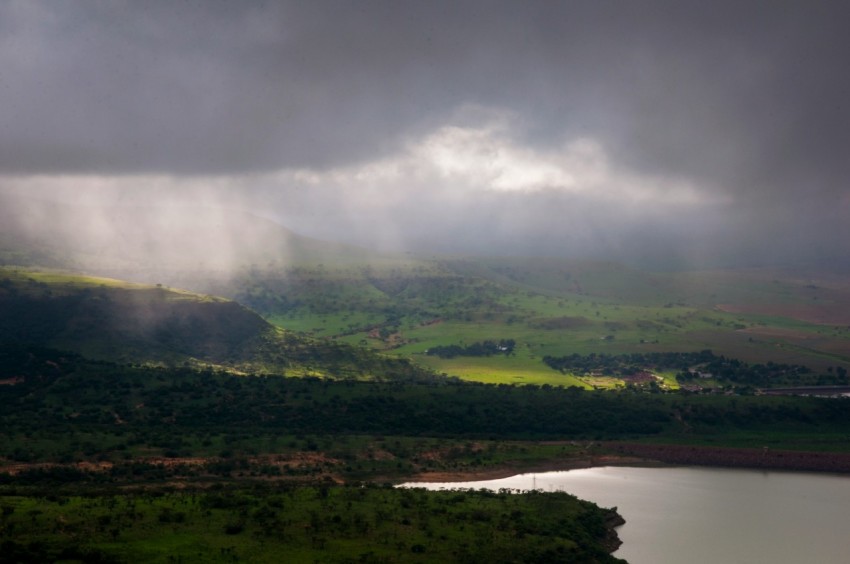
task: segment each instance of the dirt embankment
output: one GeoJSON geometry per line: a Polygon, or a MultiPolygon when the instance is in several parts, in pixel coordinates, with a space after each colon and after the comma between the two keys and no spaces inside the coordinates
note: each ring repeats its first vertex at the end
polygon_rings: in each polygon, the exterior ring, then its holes
{"type": "Polygon", "coordinates": [[[663,445],[624,443],[609,443],[605,446],[612,451],[621,455],[638,457],[670,464],[782,470],[850,473],[850,453],[842,453],[778,450],[767,448],[759,449],[676,445],[663,445]]]}

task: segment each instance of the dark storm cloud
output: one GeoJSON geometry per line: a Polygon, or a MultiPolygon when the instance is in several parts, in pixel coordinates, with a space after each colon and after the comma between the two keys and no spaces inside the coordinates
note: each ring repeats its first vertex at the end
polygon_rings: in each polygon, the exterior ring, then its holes
{"type": "Polygon", "coordinates": [[[473,57],[474,39],[463,37],[475,13],[442,19],[438,6],[400,6],[393,3],[300,3],[280,4],[155,2],[31,4],[22,2],[4,4],[6,59],[2,101],[6,108],[1,163],[5,170],[28,172],[46,171],[206,173],[272,169],[292,165],[320,165],[355,158],[366,158],[430,114],[441,113],[485,88],[468,74],[493,75],[487,66],[486,45],[473,57]]]}
{"type": "Polygon", "coordinates": [[[3,73],[0,100],[3,108],[2,163],[4,170],[212,172],[267,169],[369,157],[412,128],[421,127],[463,103],[509,107],[521,112],[544,140],[582,131],[604,136],[648,167],[666,166],[708,174],[753,158],[786,169],[792,160],[812,169],[842,164],[848,133],[848,50],[841,4],[709,2],[302,2],[280,3],[180,2],[5,2],[2,6],[3,73]]]}
{"type": "MultiPolygon", "coordinates": [[[[557,226],[564,209],[583,210],[572,218],[583,228],[585,248],[627,251],[645,241],[675,240],[680,244],[757,249],[782,241],[788,252],[841,254],[849,165],[845,152],[850,144],[850,38],[844,29],[850,12],[841,2],[550,2],[170,2],[38,2],[0,1],[0,174],[21,179],[33,175],[82,175],[101,178],[142,177],[126,190],[142,191],[147,176],[168,177],[169,191],[213,177],[237,178],[227,190],[245,192],[248,202],[275,203],[279,211],[268,213],[311,228],[309,217],[337,217],[340,231],[312,224],[314,234],[338,237],[345,224],[355,231],[373,231],[378,217],[387,237],[428,240],[424,226],[455,217],[445,243],[468,240],[497,221],[504,246],[569,247],[557,226]],[[362,182],[370,163],[415,159],[423,139],[469,118],[469,107],[510,117],[509,144],[515,161],[537,165],[538,181],[570,175],[554,155],[582,138],[598,144],[612,164],[605,177],[647,185],[657,178],[656,205],[633,208],[551,192],[457,196],[436,172],[423,173],[435,182],[362,182]],[[286,174],[276,182],[256,177],[281,171],[307,171],[332,188],[305,185],[286,174]],[[668,207],[686,180],[699,194],[689,211],[668,207]],[[405,183],[419,191],[374,210],[379,194],[406,193],[405,183]],[[483,204],[490,219],[472,219],[483,204]],[[411,222],[389,225],[409,213],[411,222]]],[[[472,111],[471,130],[487,121],[472,111]]]]}

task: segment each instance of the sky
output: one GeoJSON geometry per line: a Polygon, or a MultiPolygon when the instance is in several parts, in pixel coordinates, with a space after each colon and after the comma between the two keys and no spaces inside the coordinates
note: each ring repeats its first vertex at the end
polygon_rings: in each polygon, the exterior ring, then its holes
{"type": "Polygon", "coordinates": [[[271,218],[304,235],[384,249],[613,259],[638,264],[742,265],[816,261],[849,261],[850,150],[850,7],[843,2],[655,1],[316,1],[304,2],[0,0],[0,192],[73,203],[144,204],[184,210],[186,205],[245,210],[271,218]]]}

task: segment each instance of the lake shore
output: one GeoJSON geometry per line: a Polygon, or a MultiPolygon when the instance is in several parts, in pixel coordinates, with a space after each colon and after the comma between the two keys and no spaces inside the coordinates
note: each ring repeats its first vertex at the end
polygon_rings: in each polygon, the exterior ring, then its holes
{"type": "Polygon", "coordinates": [[[510,463],[488,468],[471,468],[448,471],[432,471],[419,473],[408,477],[405,481],[435,483],[440,482],[479,481],[499,479],[521,474],[551,472],[607,466],[653,467],[660,466],[695,466],[836,473],[850,473],[850,453],[842,453],[815,451],[803,451],[684,445],[612,442],[600,444],[606,453],[565,458],[533,464],[510,463]]]}
{"type": "Polygon", "coordinates": [[[604,466],[657,466],[663,463],[634,456],[605,454],[590,456],[584,456],[566,459],[561,459],[528,465],[512,463],[484,469],[477,468],[447,471],[432,471],[419,473],[405,478],[405,482],[426,482],[431,483],[465,481],[479,481],[499,479],[521,474],[563,471],[604,466]]]}

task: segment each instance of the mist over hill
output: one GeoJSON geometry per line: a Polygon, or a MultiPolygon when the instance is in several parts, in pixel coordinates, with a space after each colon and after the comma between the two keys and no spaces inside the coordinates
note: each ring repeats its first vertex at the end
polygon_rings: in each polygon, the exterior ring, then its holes
{"type": "Polygon", "coordinates": [[[234,301],[170,288],[58,272],[28,271],[15,268],[0,268],[0,345],[21,347],[38,346],[71,351],[96,360],[169,366],[212,367],[235,372],[323,376],[331,378],[408,378],[429,377],[428,373],[413,367],[405,360],[383,358],[369,351],[334,342],[310,339],[273,326],[253,311],[234,301]]]}
{"type": "Polygon", "coordinates": [[[164,282],[175,284],[189,273],[195,276],[225,277],[237,270],[253,266],[278,268],[302,263],[353,262],[380,258],[377,254],[355,246],[322,241],[298,235],[278,223],[240,209],[228,209],[199,203],[176,205],[80,205],[0,194],[0,264],[67,268],[155,283],[164,282]]]}
{"type": "MultiPolygon", "coordinates": [[[[387,225],[375,222],[376,247],[370,248],[349,243],[359,238],[354,231],[348,236],[333,225],[337,239],[318,239],[299,234],[269,216],[275,212],[240,200],[239,204],[222,197],[199,197],[191,199],[167,196],[120,201],[82,197],[76,202],[61,198],[28,196],[0,190],[0,264],[65,268],[126,279],[207,290],[211,281],[225,281],[246,268],[276,271],[302,265],[348,266],[369,264],[380,265],[439,260],[455,261],[455,269],[464,269],[459,257],[494,265],[507,258],[514,272],[526,265],[530,271],[538,271],[547,261],[552,265],[575,264],[607,264],[630,280],[637,272],[699,270],[718,266],[783,268],[803,276],[846,275],[850,264],[841,253],[815,253],[802,257],[797,254],[765,254],[756,259],[734,246],[722,252],[671,250],[666,246],[685,243],[660,239],[651,244],[644,239],[633,240],[634,247],[620,245],[616,253],[591,244],[581,252],[559,247],[559,237],[555,233],[537,240],[520,237],[508,241],[498,232],[505,226],[493,224],[491,244],[458,234],[453,244],[447,245],[440,239],[453,230],[434,225],[434,236],[418,242],[402,237],[390,245],[380,242],[387,225]]],[[[333,217],[313,219],[316,224],[333,224],[333,217]]],[[[490,277],[499,269],[486,268],[490,277]]],[[[530,272],[522,276],[541,277],[530,272]]],[[[296,222],[309,231],[302,220],[296,222]]]]}

